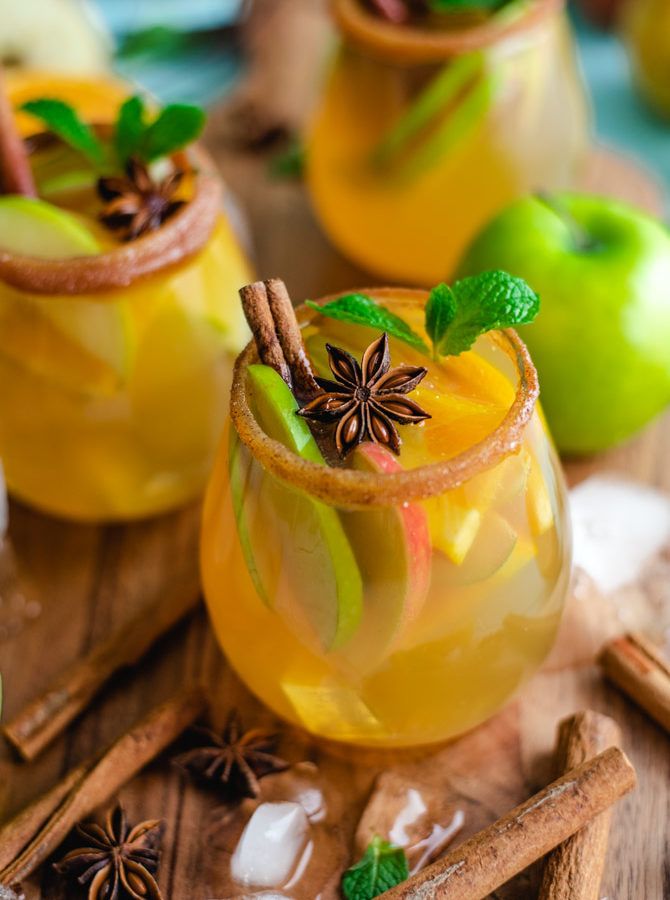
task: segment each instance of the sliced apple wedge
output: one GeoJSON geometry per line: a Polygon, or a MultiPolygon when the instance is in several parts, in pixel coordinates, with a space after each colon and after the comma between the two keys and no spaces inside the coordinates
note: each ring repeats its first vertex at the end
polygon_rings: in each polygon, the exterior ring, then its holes
{"type": "Polygon", "coordinates": [[[486,580],[498,572],[511,556],[517,544],[518,536],[506,520],[495,512],[489,511],[482,519],[475,538],[464,559],[459,565],[446,560],[439,573],[446,589],[463,586],[486,580]]]}
{"type": "MultiPolygon", "coordinates": [[[[131,313],[124,303],[80,297],[46,297],[15,292],[8,288],[0,299],[0,353],[34,374],[69,390],[95,396],[113,394],[127,379],[134,360],[135,346],[134,327],[131,313]]],[[[50,259],[92,255],[101,251],[94,236],[76,216],[43,201],[14,196],[0,197],[0,249],[19,255],[50,259]]]]}
{"type": "MultiPolygon", "coordinates": [[[[358,630],[363,611],[363,585],[357,562],[337,511],[259,470],[256,462],[251,463],[252,471],[240,463],[240,456],[233,455],[231,470],[231,487],[241,545],[259,594],[271,607],[279,611],[302,639],[323,649],[332,650],[344,646],[358,630]],[[245,485],[235,480],[251,478],[245,498],[245,485]]],[[[250,365],[248,369],[250,404],[258,423],[268,435],[305,459],[325,465],[320,451],[305,421],[296,415],[297,404],[289,388],[274,370],[264,365],[250,365]]]]}
{"type": "MultiPolygon", "coordinates": [[[[365,586],[365,611],[363,624],[355,642],[356,658],[370,664],[387,653],[403,632],[420,615],[430,586],[432,550],[427,514],[419,503],[408,503],[400,506],[377,508],[342,513],[342,518],[362,574],[365,586]]],[[[352,460],[355,470],[389,474],[403,469],[396,457],[384,447],[373,443],[363,443],[355,450],[352,460]]]]}

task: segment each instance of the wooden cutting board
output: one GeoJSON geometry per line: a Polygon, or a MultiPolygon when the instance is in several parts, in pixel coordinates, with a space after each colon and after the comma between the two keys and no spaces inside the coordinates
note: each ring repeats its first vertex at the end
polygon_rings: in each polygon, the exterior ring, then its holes
{"type": "MultiPolygon", "coordinates": [[[[0,819],[7,818],[54,783],[65,771],[119,734],[150,706],[173,693],[185,680],[200,676],[212,689],[219,721],[235,706],[249,724],[274,724],[282,733],[283,752],[291,761],[313,760],[329,805],[332,841],[328,845],[334,867],[349,854],[357,824],[378,773],[387,771],[428,784],[434,792],[455,791],[468,809],[460,840],[496,818],[547,781],[555,724],[566,714],[588,706],[615,716],[625,729],[625,744],[640,774],[640,788],[617,807],[603,894],[618,900],[659,900],[670,895],[670,839],[667,824],[670,801],[670,743],[657,727],[602,681],[591,663],[574,665],[573,638],[582,628],[584,605],[571,611],[565,652],[554,667],[538,674],[517,699],[492,721],[455,743],[427,754],[354,752],[327,747],[276,721],[240,684],[217,649],[202,612],[165,639],[135,672],[120,676],[87,713],[40,760],[29,766],[14,762],[5,747],[0,747],[0,819]]],[[[175,558],[197,578],[198,506],[140,524],[97,528],[56,522],[13,503],[11,510],[11,535],[26,596],[40,600],[43,613],[12,641],[0,644],[0,670],[4,681],[5,717],[11,717],[67,665],[82,656],[113,627],[140,610],[169,577],[175,558]]],[[[227,150],[221,139],[221,119],[213,118],[209,143],[248,220],[259,277],[284,277],[294,298],[304,298],[371,282],[369,276],[338,256],[316,226],[301,184],[268,179],[266,157],[227,150]]],[[[231,837],[240,824],[210,796],[194,788],[163,759],[148,769],[121,793],[131,818],[165,816],[167,827],[160,881],[166,898],[185,900],[232,897],[236,893],[227,875],[231,837]]],[[[568,478],[573,484],[593,472],[618,472],[670,490],[670,417],[665,417],[624,448],[593,460],[567,464],[568,478]]],[[[589,189],[618,196],[654,212],[662,211],[659,190],[644,173],[607,151],[595,152],[583,182],[589,189]]],[[[535,872],[526,873],[497,895],[521,900],[534,896],[535,872]]],[[[28,899],[57,896],[48,877],[28,884],[28,899]]],[[[332,884],[322,892],[323,900],[336,895],[332,884]]]]}

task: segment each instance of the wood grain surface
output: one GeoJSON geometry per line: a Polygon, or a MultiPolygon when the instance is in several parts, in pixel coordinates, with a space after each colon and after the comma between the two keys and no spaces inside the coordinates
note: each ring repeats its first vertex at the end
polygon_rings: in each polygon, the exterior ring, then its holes
{"type": "MultiPolygon", "coordinates": [[[[278,725],[285,754],[293,761],[314,760],[338,822],[334,840],[346,854],[376,775],[391,768],[402,776],[458,793],[469,810],[459,842],[501,815],[548,781],[557,721],[586,706],[613,716],[623,727],[623,746],[639,771],[639,789],[616,808],[602,894],[612,900],[660,900],[670,897],[670,743],[663,731],[602,680],[593,664],[565,666],[561,661],[537,675],[520,696],[492,721],[451,745],[425,755],[342,751],[324,746],[276,721],[238,682],[215,645],[203,612],[160,642],[138,670],[117,678],[83,717],[36,762],[29,765],[14,761],[7,747],[0,748],[0,820],[10,816],[49,787],[71,767],[122,732],[135,718],[193,677],[203,677],[212,688],[219,722],[234,705],[250,723],[278,725]]],[[[13,715],[67,665],[80,658],[113,627],[135,614],[174,573],[175,559],[183,567],[197,567],[198,505],[162,518],[131,525],[98,528],[63,524],[14,503],[11,508],[11,532],[25,593],[42,601],[43,613],[12,641],[0,645],[0,668],[4,682],[5,718],[13,715]]],[[[266,158],[221,149],[214,122],[210,144],[251,225],[259,277],[284,277],[295,299],[369,283],[371,278],[338,257],[315,225],[301,184],[268,179],[266,158]]],[[[131,818],[165,816],[167,827],[160,885],[169,900],[210,900],[236,896],[228,877],[231,817],[211,796],[196,789],[164,759],[151,766],[121,793],[131,818]]],[[[670,416],[655,423],[639,439],[608,455],[565,464],[570,482],[575,483],[594,472],[615,472],[670,490],[670,416]]],[[[656,210],[659,202],[652,183],[609,154],[597,153],[588,174],[588,185],[656,210]]],[[[521,900],[536,896],[539,872],[531,870],[495,896],[521,900]]],[[[28,899],[57,896],[47,874],[26,886],[28,899]]]]}

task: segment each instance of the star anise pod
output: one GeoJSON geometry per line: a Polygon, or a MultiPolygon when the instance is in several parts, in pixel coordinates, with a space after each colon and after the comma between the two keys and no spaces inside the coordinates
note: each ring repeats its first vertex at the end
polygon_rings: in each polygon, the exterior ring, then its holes
{"type": "Polygon", "coordinates": [[[432,417],[415,402],[404,396],[417,387],[427,373],[427,368],[407,365],[390,368],[390,354],[388,337],[385,333],[367,348],[360,364],[345,350],[326,344],[330,367],[336,381],[320,378],[315,379],[325,393],[319,395],[297,412],[303,417],[326,423],[337,422],[335,441],[338,452],[343,458],[360,443],[367,439],[388,447],[398,455],[401,442],[395,422],[402,424],[415,424],[432,417]]]}
{"type": "Polygon", "coordinates": [[[126,177],[113,176],[99,178],[97,185],[98,194],[106,204],[99,216],[100,220],[112,231],[117,232],[123,240],[131,241],[150,231],[156,230],[183,205],[184,201],[175,200],[174,196],[184,176],[184,171],[176,169],[160,181],[154,181],[147,167],[136,158],[130,158],[125,167],[126,177]]]}
{"type": "Polygon", "coordinates": [[[240,800],[246,797],[254,798],[260,795],[260,779],[267,775],[288,769],[290,764],[274,754],[279,736],[261,729],[254,729],[244,732],[237,711],[232,711],[221,734],[205,728],[195,729],[204,739],[205,743],[176,757],[175,762],[202,781],[214,783],[225,800],[231,802],[240,800]]]}
{"type": "Polygon", "coordinates": [[[161,820],[152,820],[141,822],[133,827],[128,824],[123,808],[118,805],[106,815],[104,827],[92,822],[78,825],[76,831],[86,844],[69,852],[55,867],[58,872],[87,889],[87,900],[162,900],[162,896],[155,878],[160,860],[161,820]]]}

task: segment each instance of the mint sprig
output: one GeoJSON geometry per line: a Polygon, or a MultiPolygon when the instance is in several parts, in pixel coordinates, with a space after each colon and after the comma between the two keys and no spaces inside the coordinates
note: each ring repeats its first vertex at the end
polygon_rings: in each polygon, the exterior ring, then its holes
{"type": "Polygon", "coordinates": [[[342,893],[346,900],[372,900],[384,892],[401,883],[408,878],[409,868],[406,855],[403,849],[375,836],[369,845],[360,861],[345,872],[341,881],[342,893]]]}
{"type": "Polygon", "coordinates": [[[377,304],[369,297],[363,294],[356,293],[343,296],[321,306],[311,301],[305,303],[323,315],[330,318],[370,327],[385,331],[391,336],[403,341],[423,353],[429,355],[429,349],[421,337],[401,318],[384,307],[377,304]]]}
{"type": "Polygon", "coordinates": [[[81,120],[72,106],[58,99],[46,98],[41,98],[26,102],[22,105],[21,109],[41,120],[49,130],[61,138],[64,142],[83,155],[91,164],[95,168],[101,168],[105,163],[106,155],[104,146],[89,126],[81,120]]]}
{"type": "MultiPolygon", "coordinates": [[[[432,356],[436,359],[440,356],[459,355],[472,347],[478,337],[486,332],[531,323],[538,313],[540,306],[539,297],[524,280],[500,270],[495,270],[464,278],[450,287],[443,283],[435,287],[431,292],[425,308],[425,329],[433,345],[432,356]]],[[[362,293],[342,296],[322,306],[307,300],[307,305],[327,317],[378,329],[406,343],[425,355],[431,355],[431,351],[421,337],[401,318],[362,293]]]]}
{"type": "Polygon", "coordinates": [[[42,121],[47,128],[55,133],[68,145],[83,155],[94,168],[100,171],[108,171],[115,168],[111,153],[115,156],[116,167],[123,169],[130,158],[135,157],[147,164],[183,148],[199,137],[204,127],[207,115],[198,107],[185,104],[170,104],[159,111],[152,121],[147,121],[148,115],[143,99],[138,95],[126,99],[120,108],[114,130],[112,148],[98,138],[91,127],[83,122],[74,108],[61,100],[46,98],[28,101],[20,108],[42,121]]]}

